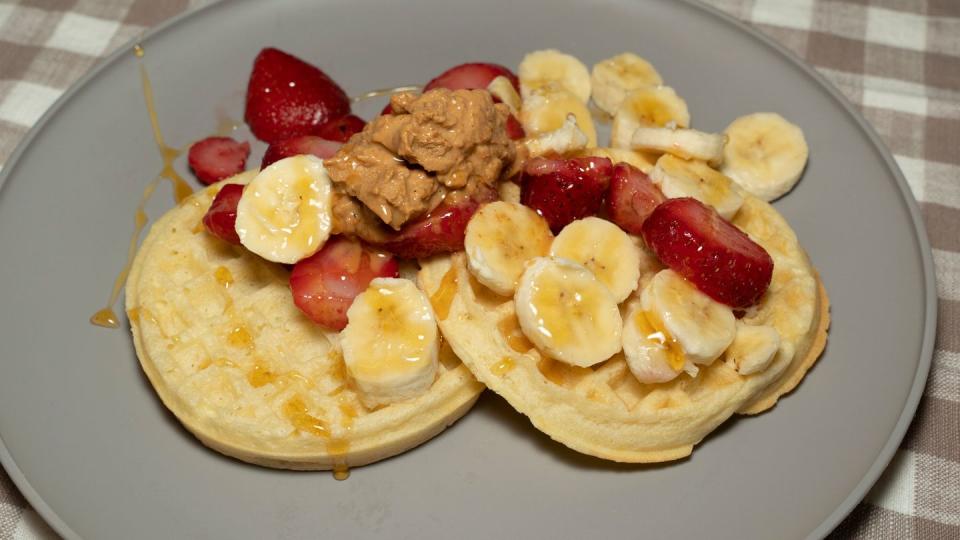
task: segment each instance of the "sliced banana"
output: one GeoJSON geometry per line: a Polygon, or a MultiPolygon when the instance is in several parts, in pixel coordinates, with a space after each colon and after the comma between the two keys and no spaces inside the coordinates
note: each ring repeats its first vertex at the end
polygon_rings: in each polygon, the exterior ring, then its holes
{"type": "Polygon", "coordinates": [[[726,140],[726,135],[713,134],[691,129],[673,129],[665,127],[641,127],[636,129],[631,137],[630,147],[637,150],[646,151],[654,151],[668,153],[684,159],[695,159],[705,161],[714,166],[720,164],[723,159],[723,151],[726,140]]]}
{"type": "Polygon", "coordinates": [[[515,295],[515,309],[521,329],[528,339],[548,356],[571,365],[586,367],[603,362],[621,349],[622,320],[617,304],[610,292],[589,270],[577,263],[563,258],[543,257],[532,261],[522,276],[515,295]]]}
{"type": "Polygon", "coordinates": [[[781,341],[780,333],[773,327],[766,325],[748,325],[739,321],[736,325],[736,336],[732,343],[726,351],[725,358],[741,375],[749,375],[765,370],[779,350],[781,341]]]}
{"type": "Polygon", "coordinates": [[[663,333],[666,340],[676,341],[686,360],[697,365],[710,364],[724,352],[734,339],[736,332],[736,320],[730,308],[717,302],[700,291],[673,270],[667,269],[657,273],[641,294],[641,306],[653,328],[663,333]]]}
{"type": "Polygon", "coordinates": [[[597,134],[590,112],[585,104],[567,90],[555,85],[547,85],[524,97],[519,119],[528,137],[534,137],[561,129],[571,114],[576,118],[577,127],[587,136],[587,146],[596,146],[597,134]]]}
{"type": "Polygon", "coordinates": [[[725,219],[732,219],[743,203],[743,198],[736,184],[729,178],[700,161],[687,161],[665,153],[657,162],[656,166],[649,176],[667,198],[692,197],[712,207],[725,219]]]}
{"type": "Polygon", "coordinates": [[[492,95],[500,99],[503,104],[506,105],[512,114],[518,115],[521,107],[521,99],[511,81],[506,77],[501,75],[496,77],[488,84],[487,89],[492,95]]]}
{"type": "Polygon", "coordinates": [[[500,295],[509,296],[513,294],[529,260],[546,255],[549,251],[553,236],[546,221],[530,208],[516,202],[498,201],[482,206],[468,223],[465,236],[465,248],[468,268],[478,281],[500,295]]]}
{"type": "Polygon", "coordinates": [[[663,81],[660,75],[649,62],[636,54],[626,52],[597,63],[593,67],[591,73],[592,93],[591,97],[599,108],[612,116],[616,114],[626,96],[632,91],[639,88],[662,85],[663,81]]]}
{"type": "Polygon", "coordinates": [[[677,377],[683,370],[686,360],[683,352],[675,342],[668,340],[662,331],[657,331],[650,323],[639,301],[629,301],[623,322],[622,341],[623,349],[627,364],[631,372],[640,383],[651,384],[666,382],[677,377]]]}
{"type": "Polygon", "coordinates": [[[677,95],[671,87],[646,87],[635,90],[626,96],[613,118],[611,129],[611,146],[618,148],[630,148],[632,144],[632,138],[637,129],[642,126],[655,127],[674,127],[687,128],[690,123],[690,115],[685,101],[677,95]]]}
{"type": "Polygon", "coordinates": [[[428,390],[435,378],[438,368],[438,331],[434,315],[427,297],[411,280],[397,278],[377,278],[372,281],[366,291],[357,296],[347,313],[349,323],[341,333],[341,344],[346,370],[358,389],[364,404],[370,407],[410,399],[428,390]]]}
{"type": "Polygon", "coordinates": [[[649,174],[654,167],[659,155],[641,152],[625,148],[588,148],[575,152],[574,155],[578,157],[584,157],[588,156],[599,157],[605,157],[609,159],[615,164],[622,162],[627,163],[639,169],[645,173],[649,174]]]}
{"type": "Polygon", "coordinates": [[[729,139],[724,152],[723,171],[750,193],[766,201],[770,201],[788,193],[799,180],[807,163],[809,150],[802,130],[776,113],[755,113],[738,118],[727,127],[725,133],[729,139]]]}
{"type": "Polygon", "coordinates": [[[543,133],[524,141],[531,157],[549,154],[562,154],[587,148],[588,138],[578,126],[576,116],[572,114],[568,114],[564,123],[559,129],[543,133]]]}
{"type": "Polygon", "coordinates": [[[606,285],[617,303],[623,302],[637,287],[640,276],[640,253],[633,240],[618,226],[608,221],[595,217],[590,217],[574,221],[565,226],[553,241],[550,247],[550,256],[562,257],[581,264],[593,273],[600,282],[606,285]]]}
{"type": "Polygon", "coordinates": [[[547,49],[532,52],[526,55],[518,67],[518,77],[520,82],[521,94],[525,100],[532,93],[547,86],[558,85],[574,95],[583,105],[589,100],[591,92],[591,78],[586,66],[575,57],[553,49],[547,49]]]}
{"type": "Polygon", "coordinates": [[[241,242],[248,250],[270,261],[291,264],[312,255],[320,249],[329,237],[331,226],[331,182],[320,158],[310,155],[299,155],[277,161],[261,171],[246,187],[238,204],[235,227],[241,242]]]}

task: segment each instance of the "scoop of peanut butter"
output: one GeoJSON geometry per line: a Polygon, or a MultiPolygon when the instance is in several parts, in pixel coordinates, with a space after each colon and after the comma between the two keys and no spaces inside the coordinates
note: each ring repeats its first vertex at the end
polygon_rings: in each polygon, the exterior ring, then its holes
{"type": "MultiPolygon", "coordinates": [[[[501,104],[494,104],[489,93],[481,90],[460,90],[436,89],[419,96],[408,93],[395,94],[391,100],[393,114],[380,116],[351,138],[326,164],[327,171],[338,191],[359,201],[383,223],[396,230],[435,207],[447,196],[463,197],[496,185],[502,173],[516,158],[516,148],[504,129],[509,110],[501,104]]],[[[376,231],[364,230],[379,225],[361,217],[370,213],[358,209],[353,202],[345,200],[334,206],[334,225],[338,232],[352,233],[363,238],[376,231]],[[344,216],[338,216],[337,207],[342,209],[344,216]]]]}

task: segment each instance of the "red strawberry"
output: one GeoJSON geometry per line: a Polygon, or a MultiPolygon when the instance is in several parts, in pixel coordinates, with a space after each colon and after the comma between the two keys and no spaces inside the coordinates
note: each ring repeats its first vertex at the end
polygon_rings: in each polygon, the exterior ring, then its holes
{"type": "Polygon", "coordinates": [[[388,104],[384,107],[380,113],[381,116],[384,115],[392,114],[393,110],[392,109],[392,104],[390,103],[386,103],[388,104]]]}
{"type": "Polygon", "coordinates": [[[243,192],[243,185],[237,184],[226,184],[218,192],[202,221],[208,232],[225,241],[237,245],[241,244],[239,237],[235,229],[237,207],[243,192]]]}
{"type": "Polygon", "coordinates": [[[344,237],[333,237],[314,255],[295,263],[289,281],[295,305],[309,318],[316,323],[334,330],[342,330],[348,322],[346,313],[356,296],[363,292],[375,277],[397,277],[399,273],[398,261],[390,254],[376,250],[358,241],[344,237]]]}
{"type": "Polygon", "coordinates": [[[325,159],[332,157],[343,143],[328,140],[312,135],[303,135],[271,144],[265,152],[261,165],[261,169],[281,159],[292,156],[304,154],[309,154],[325,159]]]}
{"type": "Polygon", "coordinates": [[[209,137],[192,144],[188,153],[188,165],[202,183],[209,185],[244,171],[246,160],[250,152],[250,146],[248,142],[240,143],[229,137],[209,137]]]}
{"type": "Polygon", "coordinates": [[[367,123],[357,116],[351,114],[336,119],[330,120],[318,127],[313,134],[327,140],[342,142],[347,142],[352,135],[361,131],[367,123]]]}
{"type": "Polygon", "coordinates": [[[486,89],[490,82],[498,76],[504,76],[508,78],[519,93],[519,82],[517,76],[507,68],[499,64],[485,63],[465,63],[449,69],[430,81],[424,88],[424,92],[437,88],[446,88],[451,90],[464,89],[486,89]]]}
{"type": "Polygon", "coordinates": [[[256,138],[270,143],[309,133],[317,126],[330,119],[344,116],[350,112],[350,101],[344,91],[321,70],[289,54],[274,48],[265,48],[256,56],[248,85],[246,100],[245,118],[256,138]]]}
{"type": "Polygon", "coordinates": [[[506,131],[509,138],[513,140],[521,139],[525,137],[525,132],[521,124],[513,114],[510,114],[507,119],[506,124],[506,131]]]}
{"type": "Polygon", "coordinates": [[[428,257],[437,254],[459,251],[464,248],[464,239],[466,226],[472,216],[482,204],[496,199],[496,192],[491,191],[475,194],[473,199],[465,199],[451,205],[445,201],[425,216],[405,225],[394,237],[379,246],[403,258],[415,259],[428,257]]]}
{"type": "Polygon", "coordinates": [[[559,159],[534,158],[527,163],[520,179],[521,189],[521,202],[545,218],[555,233],[574,220],[597,214],[603,205],[603,197],[607,189],[612,172],[612,163],[608,158],[584,157],[583,158],[559,159]]]}
{"type": "Polygon", "coordinates": [[[669,199],[658,206],[642,225],[643,239],[665,265],[681,274],[703,292],[718,301],[735,308],[744,308],[757,303],[770,285],[774,263],[769,254],[743,232],[725,220],[713,209],[692,198],[669,199]]]}
{"type": "Polygon", "coordinates": [[[641,226],[646,219],[665,198],[658,188],[654,185],[647,175],[638,169],[626,163],[618,163],[614,167],[607,197],[608,211],[611,220],[627,232],[633,234],[641,234],[641,226]]]}

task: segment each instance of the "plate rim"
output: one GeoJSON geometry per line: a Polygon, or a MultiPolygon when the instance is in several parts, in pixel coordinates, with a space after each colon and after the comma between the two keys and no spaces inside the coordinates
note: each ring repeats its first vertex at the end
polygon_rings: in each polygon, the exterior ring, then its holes
{"type": "Polygon", "coordinates": [[[874,128],[837,87],[811,65],[784,46],[765,34],[717,8],[695,0],[682,0],[685,4],[702,10],[750,35],[779,54],[818,82],[858,125],[868,138],[893,175],[914,227],[914,232],[920,251],[924,285],[924,310],[923,335],[917,368],[911,387],[900,415],[885,443],[860,481],[834,511],[829,514],[806,538],[823,538],[835,529],[842,521],[863,499],[892,461],[914,417],[925,388],[935,350],[938,300],[932,250],[918,203],[893,155],[874,128]]]}
{"type": "MultiPolygon", "coordinates": [[[[747,35],[770,49],[818,83],[843,109],[867,136],[873,147],[893,175],[913,225],[913,232],[920,250],[924,292],[924,310],[923,333],[917,368],[901,413],[885,443],[864,475],[837,508],[809,533],[808,538],[822,538],[831,532],[860,502],[891,462],[914,417],[925,387],[934,354],[938,314],[935,272],[931,247],[919,206],[897,162],[874,128],[845,96],[823,75],[797,55],[759,30],[711,5],[695,0],[681,0],[686,8],[701,11],[747,35]]],[[[22,155],[48,123],[81,89],[124,56],[130,54],[133,44],[145,44],[186,19],[230,4],[225,0],[215,0],[209,4],[182,12],[130,39],[73,83],[44,113],[22,138],[0,171],[0,194],[6,186],[22,155]]],[[[53,530],[65,538],[81,538],[47,503],[35,489],[14,460],[0,433],[0,464],[30,505],[53,530]]]]}

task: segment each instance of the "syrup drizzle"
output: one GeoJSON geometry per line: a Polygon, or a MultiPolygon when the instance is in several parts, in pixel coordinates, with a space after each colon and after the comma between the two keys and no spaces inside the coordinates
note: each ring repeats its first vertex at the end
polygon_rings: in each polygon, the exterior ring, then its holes
{"type": "Polygon", "coordinates": [[[423,90],[423,86],[413,85],[406,86],[403,86],[373,90],[351,97],[351,101],[354,103],[377,97],[403,92],[419,92],[423,90]]]}
{"type": "MultiPolygon", "coordinates": [[[[119,319],[114,308],[128,275],[135,255],[139,238],[148,220],[145,208],[161,179],[167,179],[171,184],[175,200],[178,204],[191,195],[194,189],[173,169],[173,161],[183,152],[166,144],[160,130],[154,103],[152,86],[144,65],[139,63],[144,99],[149,116],[154,137],[163,162],[163,167],[160,173],[147,184],[136,210],[134,221],[134,230],[131,236],[125,263],[114,282],[107,304],[88,319],[94,325],[107,328],[119,328],[119,319]]],[[[136,44],[133,49],[134,54],[138,59],[143,58],[145,52],[141,44],[136,44]]]]}
{"type": "Polygon", "coordinates": [[[160,179],[159,175],[149,182],[145,188],[135,213],[134,221],[135,225],[129,243],[126,262],[115,280],[106,306],[99,310],[90,317],[90,322],[95,325],[107,328],[119,328],[118,318],[113,309],[123,288],[135,254],[140,235],[147,222],[148,218],[144,208],[158,185],[160,179]]]}
{"type": "MultiPolygon", "coordinates": [[[[163,161],[163,167],[158,176],[168,179],[174,192],[174,201],[179,204],[193,193],[192,188],[173,167],[174,160],[182,154],[183,150],[171,147],[166,144],[159,126],[158,116],[155,108],[153,90],[145,67],[142,63],[139,65],[144,97],[155,141],[163,161]]],[[[142,56],[142,47],[135,49],[135,55],[137,50],[141,51],[138,57],[142,56]]]]}

